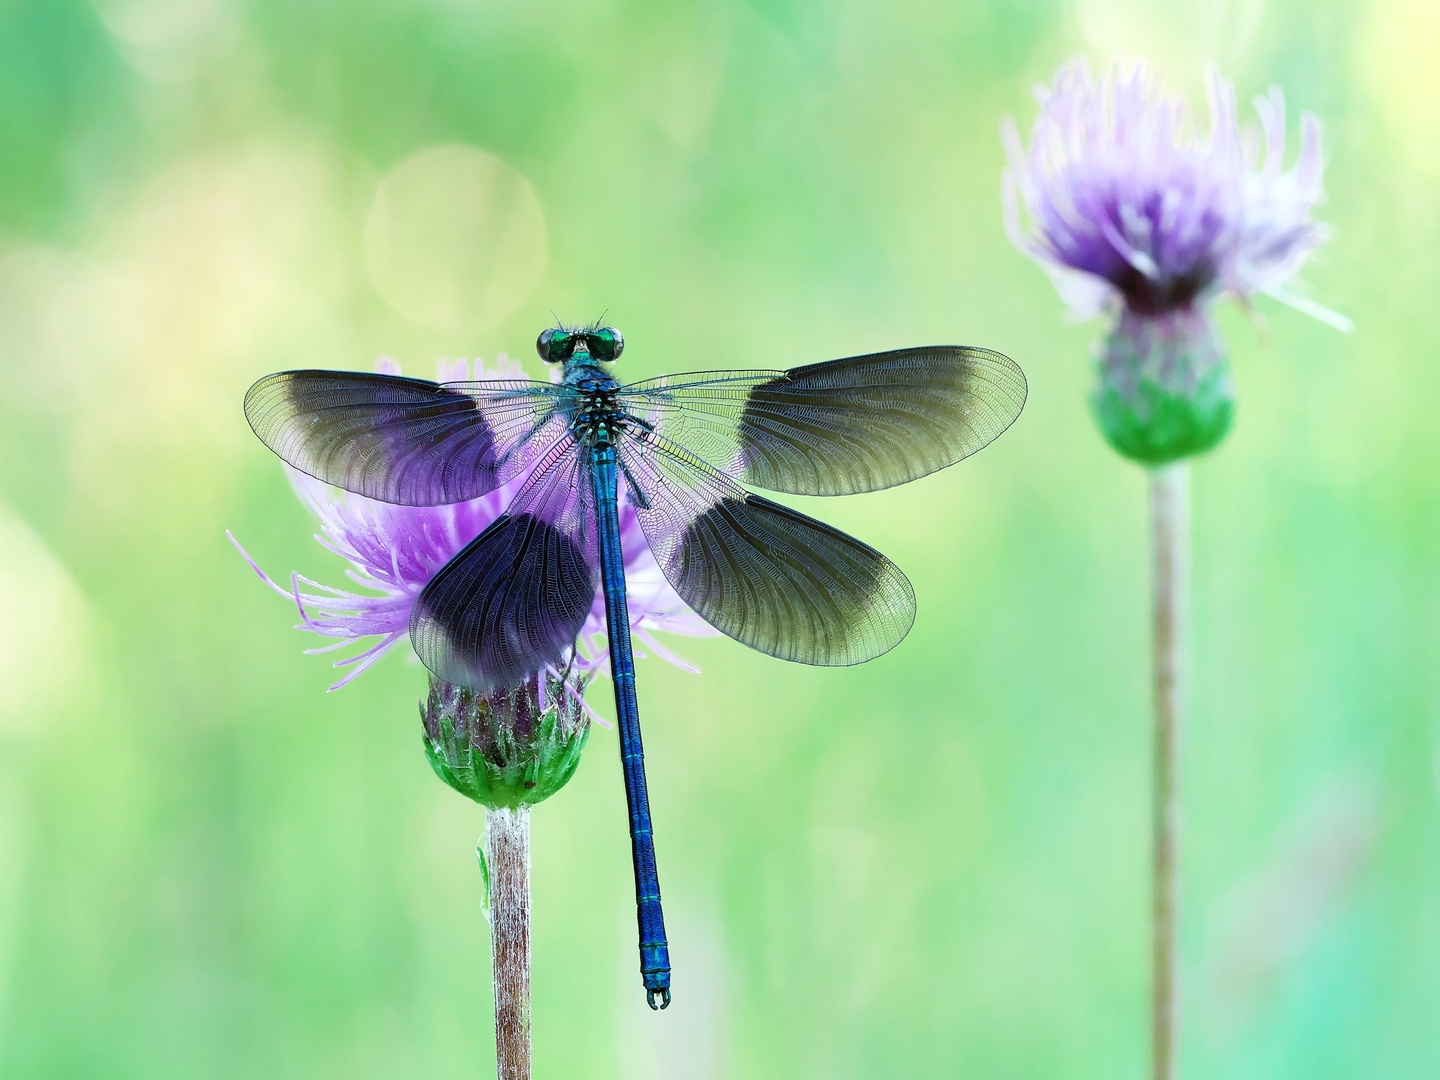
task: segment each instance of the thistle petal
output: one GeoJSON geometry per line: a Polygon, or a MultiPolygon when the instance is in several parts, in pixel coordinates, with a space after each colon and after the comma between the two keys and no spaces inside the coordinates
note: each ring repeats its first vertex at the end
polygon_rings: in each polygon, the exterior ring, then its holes
{"type": "MultiPolygon", "coordinates": [[[[1320,122],[1307,113],[1301,117],[1300,153],[1294,166],[1285,170],[1286,119],[1284,94],[1275,86],[1254,101],[1259,127],[1241,128],[1233,86],[1213,70],[1207,72],[1208,131],[1203,138],[1193,129],[1185,100],[1167,96],[1143,63],[1093,76],[1083,59],[1061,66],[1051,86],[1036,88],[1040,109],[1027,148],[1013,119],[1002,120],[1001,139],[1008,164],[1002,175],[1003,221],[1013,246],[1045,268],[1075,315],[1084,319],[1121,306],[1153,317],[1228,293],[1245,299],[1259,292],[1284,297],[1283,288],[1329,234],[1311,215],[1324,193],[1320,122]],[[1075,285],[1077,274],[1090,283],[1088,290],[1075,285]]],[[[1338,327],[1345,321],[1304,300],[1294,306],[1338,327]]]]}

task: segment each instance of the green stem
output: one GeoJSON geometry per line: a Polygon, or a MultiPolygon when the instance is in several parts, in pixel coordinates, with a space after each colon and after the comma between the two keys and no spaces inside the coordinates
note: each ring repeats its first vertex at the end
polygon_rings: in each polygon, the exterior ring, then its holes
{"type": "Polygon", "coordinates": [[[1183,733],[1182,693],[1189,561],[1188,515],[1189,466],[1183,462],[1152,470],[1149,483],[1152,566],[1153,695],[1155,722],[1154,742],[1152,932],[1152,1080],[1176,1080],[1178,1073],[1179,1019],[1179,992],[1177,930],[1181,906],[1181,849],[1182,817],[1180,765],[1183,733]]]}
{"type": "Polygon", "coordinates": [[[485,855],[488,868],[495,1016],[497,1072],[498,1080],[530,1080],[530,811],[528,805],[515,808],[487,809],[485,855]]]}

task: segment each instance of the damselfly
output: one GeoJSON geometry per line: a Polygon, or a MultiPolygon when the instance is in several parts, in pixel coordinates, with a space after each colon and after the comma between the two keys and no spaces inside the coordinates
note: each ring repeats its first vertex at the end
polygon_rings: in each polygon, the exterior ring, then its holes
{"type": "Polygon", "coordinates": [[[890,559],[846,534],[739,486],[803,495],[842,495],[892,487],[948,466],[988,445],[1016,419],[1026,399],[1026,379],[1011,359],[990,350],[955,346],[910,348],[779,370],[719,371],[673,375],[622,385],[606,371],[625,347],[618,329],[596,326],[546,329],[536,343],[544,362],[564,365],[558,383],[518,380],[438,383],[390,375],[311,370],[280,372],[257,381],[245,397],[245,414],[259,438],[290,465],[312,476],[370,498],[416,507],[463,502],[527,476],[506,512],[439,571],[417,599],[409,628],[416,654],[438,678],[483,692],[514,687],[563,661],[602,589],[634,860],[642,977],[652,1009],[670,1002],[670,969],[645,781],[618,514],[621,499],[632,505],[657,563],[681,598],[717,630],[764,653],[806,664],[840,666],[862,663],[890,650],[909,632],[917,609],[911,584],[890,559]]]}

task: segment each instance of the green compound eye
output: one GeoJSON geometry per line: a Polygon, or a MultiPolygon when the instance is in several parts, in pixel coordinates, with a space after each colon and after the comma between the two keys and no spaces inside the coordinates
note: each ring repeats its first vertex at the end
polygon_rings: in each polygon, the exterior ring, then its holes
{"type": "Polygon", "coordinates": [[[612,362],[620,357],[624,347],[624,339],[620,331],[613,327],[605,327],[586,333],[586,340],[591,355],[598,360],[612,362]]]}
{"type": "Polygon", "coordinates": [[[548,363],[557,363],[568,359],[573,352],[575,341],[575,335],[562,329],[550,328],[542,332],[537,339],[536,348],[541,359],[548,363]]]}

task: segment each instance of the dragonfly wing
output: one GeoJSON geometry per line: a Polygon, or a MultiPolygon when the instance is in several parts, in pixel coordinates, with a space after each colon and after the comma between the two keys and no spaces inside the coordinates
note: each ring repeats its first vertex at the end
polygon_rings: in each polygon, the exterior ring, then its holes
{"type": "Polygon", "coordinates": [[[621,457],[627,492],[657,562],[681,598],[717,630],[749,646],[782,659],[823,666],[847,666],[867,661],[893,648],[908,632],[915,618],[915,593],[901,571],[881,553],[833,527],[746,491],[684,449],[652,433],[624,443],[621,457]]]}
{"type": "Polygon", "coordinates": [[[1018,365],[1000,353],[969,347],[935,345],[835,360],[782,371],[709,372],[665,377],[624,387],[619,397],[623,407],[664,436],[742,482],[772,490],[798,494],[837,495],[876,490],[907,482],[956,462],[988,445],[1018,417],[1026,398],[1026,381],[1018,365]]]}
{"type": "Polygon", "coordinates": [[[513,687],[560,660],[574,642],[595,602],[599,578],[592,491],[581,472],[574,439],[566,439],[547,454],[505,513],[441,569],[423,590],[412,613],[410,628],[413,645],[423,664],[442,679],[483,692],[513,687]]]}
{"type": "Polygon", "coordinates": [[[461,502],[484,494],[527,471],[566,428],[566,388],[525,380],[439,384],[414,378],[357,372],[304,370],[275,373],[256,382],[245,396],[245,414],[259,438],[287,463],[314,477],[361,495],[392,503],[422,506],[461,502]]]}

